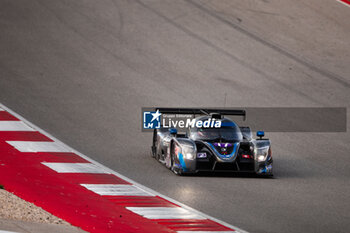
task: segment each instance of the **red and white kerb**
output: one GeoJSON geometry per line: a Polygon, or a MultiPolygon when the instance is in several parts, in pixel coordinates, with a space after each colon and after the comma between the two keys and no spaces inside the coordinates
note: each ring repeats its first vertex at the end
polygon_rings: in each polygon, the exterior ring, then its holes
{"type": "Polygon", "coordinates": [[[44,131],[30,123],[4,106],[0,104],[0,183],[4,185],[7,190],[28,201],[34,203],[51,213],[89,232],[143,232],[155,233],[159,232],[180,233],[222,233],[245,232],[238,228],[213,218],[158,193],[102,165],[64,144],[44,131]]]}

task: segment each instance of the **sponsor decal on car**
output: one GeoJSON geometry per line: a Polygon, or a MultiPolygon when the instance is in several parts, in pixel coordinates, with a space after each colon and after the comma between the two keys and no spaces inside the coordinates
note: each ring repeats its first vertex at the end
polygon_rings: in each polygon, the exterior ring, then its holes
{"type": "Polygon", "coordinates": [[[207,158],[207,156],[206,152],[201,152],[197,153],[197,158],[207,158]]]}

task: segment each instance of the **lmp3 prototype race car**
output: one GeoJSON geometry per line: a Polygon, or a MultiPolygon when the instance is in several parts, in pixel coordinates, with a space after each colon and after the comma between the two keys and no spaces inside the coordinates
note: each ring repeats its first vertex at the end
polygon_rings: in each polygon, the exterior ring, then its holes
{"type": "Polygon", "coordinates": [[[264,138],[264,131],[257,131],[257,139],[253,138],[251,129],[248,127],[239,127],[235,122],[230,119],[225,117],[226,115],[237,116],[243,116],[245,120],[246,112],[242,110],[216,109],[164,108],[156,108],[156,110],[163,114],[192,114],[194,117],[192,124],[181,133],[175,128],[161,126],[160,128],[154,130],[151,151],[151,155],[157,160],[178,175],[191,174],[203,171],[243,172],[250,172],[258,175],[269,176],[273,175],[272,168],[273,164],[270,141],[271,140],[264,138]],[[221,127],[214,127],[212,124],[207,127],[199,127],[205,121],[221,121],[221,127]]]}

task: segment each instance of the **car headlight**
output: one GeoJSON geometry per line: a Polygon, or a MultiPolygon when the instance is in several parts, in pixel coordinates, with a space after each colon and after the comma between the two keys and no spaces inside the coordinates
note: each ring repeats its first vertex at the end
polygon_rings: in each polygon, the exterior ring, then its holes
{"type": "Polygon", "coordinates": [[[258,160],[258,162],[262,162],[266,160],[268,154],[269,148],[268,146],[265,147],[255,148],[255,153],[256,157],[258,160]]]}
{"type": "Polygon", "coordinates": [[[190,146],[183,146],[182,149],[183,154],[186,159],[192,160],[196,158],[196,154],[194,148],[190,146]]]}

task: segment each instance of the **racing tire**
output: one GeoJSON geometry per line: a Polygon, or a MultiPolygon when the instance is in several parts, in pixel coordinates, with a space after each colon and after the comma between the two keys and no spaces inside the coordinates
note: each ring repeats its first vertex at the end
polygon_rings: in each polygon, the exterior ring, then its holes
{"type": "Polygon", "coordinates": [[[259,173],[255,173],[257,177],[264,178],[273,178],[274,177],[273,173],[263,174],[259,173]]]}

